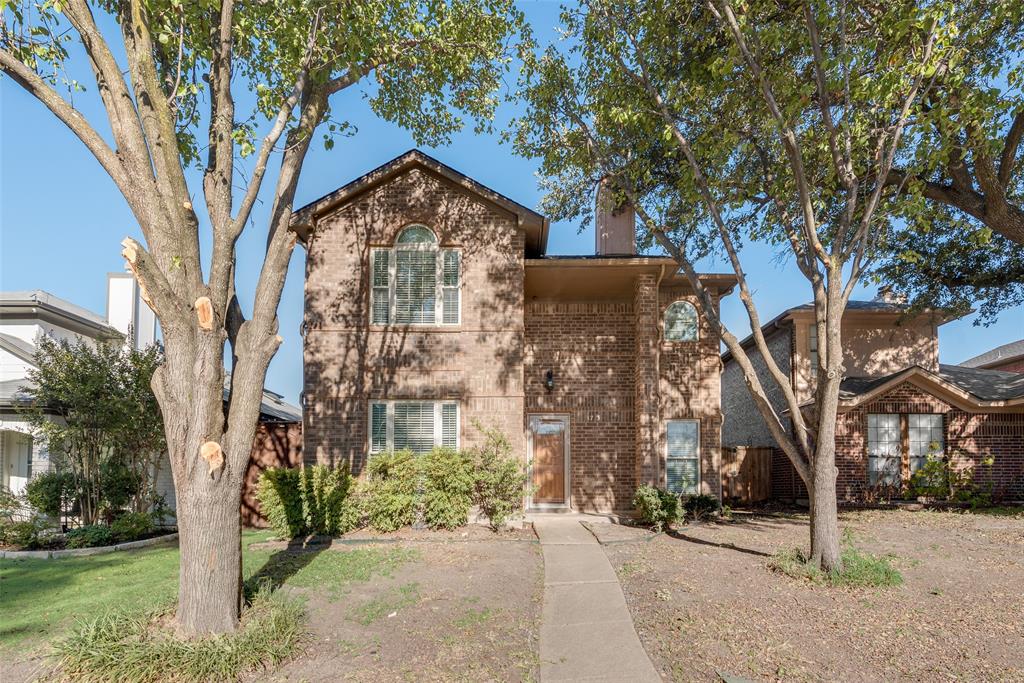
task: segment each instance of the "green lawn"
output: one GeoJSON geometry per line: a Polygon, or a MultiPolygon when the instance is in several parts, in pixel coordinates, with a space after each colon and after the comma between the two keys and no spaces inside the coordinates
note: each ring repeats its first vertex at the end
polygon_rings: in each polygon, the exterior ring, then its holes
{"type": "MultiPolygon", "coordinates": [[[[166,605],[174,600],[178,579],[178,548],[156,548],[94,556],[49,560],[0,560],[0,654],[9,653],[16,644],[19,650],[30,649],[61,634],[64,627],[83,617],[91,617],[110,609],[144,612],[166,605]]],[[[342,595],[350,582],[369,580],[373,575],[389,574],[393,568],[414,557],[413,551],[394,548],[357,548],[345,552],[327,551],[318,553],[286,554],[265,550],[252,550],[249,546],[272,536],[268,531],[246,531],[243,535],[243,571],[246,579],[268,580],[275,586],[315,587],[331,597],[342,595]]]]}

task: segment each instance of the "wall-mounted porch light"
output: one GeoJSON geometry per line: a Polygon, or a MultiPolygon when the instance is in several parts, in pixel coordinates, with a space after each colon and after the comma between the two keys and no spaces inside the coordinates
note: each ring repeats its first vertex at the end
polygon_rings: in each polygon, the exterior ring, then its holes
{"type": "Polygon", "coordinates": [[[554,376],[553,370],[550,369],[546,371],[545,376],[544,385],[548,392],[552,391],[555,385],[554,376]]]}

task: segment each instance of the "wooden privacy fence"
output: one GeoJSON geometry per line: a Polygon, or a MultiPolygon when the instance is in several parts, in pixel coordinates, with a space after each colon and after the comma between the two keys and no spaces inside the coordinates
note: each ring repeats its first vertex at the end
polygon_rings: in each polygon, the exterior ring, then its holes
{"type": "Polygon", "coordinates": [[[769,499],[771,490],[771,477],[772,449],[760,447],[735,447],[722,449],[722,496],[725,501],[733,500],[745,504],[757,503],[769,499]]]}

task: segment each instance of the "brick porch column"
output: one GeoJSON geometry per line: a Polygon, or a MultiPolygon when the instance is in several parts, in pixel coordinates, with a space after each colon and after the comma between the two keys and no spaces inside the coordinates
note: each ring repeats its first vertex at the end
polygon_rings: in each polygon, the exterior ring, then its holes
{"type": "Polygon", "coordinates": [[[656,486],[661,485],[658,469],[659,460],[657,447],[659,427],[657,359],[658,347],[658,329],[657,284],[654,276],[645,274],[637,277],[634,284],[635,364],[635,397],[634,404],[636,431],[635,444],[636,472],[637,486],[645,483],[656,486]]]}

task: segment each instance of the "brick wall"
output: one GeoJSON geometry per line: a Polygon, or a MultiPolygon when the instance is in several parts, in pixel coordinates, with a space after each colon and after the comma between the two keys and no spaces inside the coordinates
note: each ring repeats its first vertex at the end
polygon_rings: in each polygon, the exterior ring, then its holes
{"type": "MultiPolygon", "coordinates": [[[[975,481],[991,484],[994,492],[999,497],[1018,499],[1024,497],[1024,413],[973,413],[962,410],[930,394],[911,382],[903,382],[870,403],[837,416],[836,457],[838,470],[837,491],[840,500],[855,501],[869,498],[867,447],[867,416],[871,413],[939,413],[944,415],[946,451],[960,468],[975,467],[975,481]],[[988,454],[995,458],[991,470],[980,463],[988,454]]],[[[783,498],[805,496],[806,492],[784,454],[778,451],[774,460],[772,488],[773,496],[783,498]]],[[[909,465],[904,462],[905,475],[909,465]]]]}
{"type": "Polygon", "coordinates": [[[699,316],[700,324],[698,340],[693,342],[663,341],[663,322],[660,317],[671,303],[682,300],[689,301],[700,311],[696,298],[688,286],[661,287],[659,294],[659,318],[657,327],[659,352],[658,419],[659,426],[657,451],[660,457],[660,486],[665,486],[665,477],[667,448],[664,425],[666,421],[676,419],[696,419],[700,421],[701,492],[719,498],[721,494],[721,456],[722,424],[719,337],[712,329],[703,315],[699,316]]]}
{"type": "Polygon", "coordinates": [[[460,402],[462,446],[479,440],[473,421],[502,429],[510,438],[516,453],[525,453],[522,376],[523,326],[523,237],[513,216],[421,168],[413,167],[320,219],[307,250],[304,357],[305,425],[305,461],[310,462],[349,462],[357,475],[362,470],[367,452],[368,406],[369,399],[454,399],[460,402]],[[438,235],[441,246],[462,249],[462,321],[457,327],[369,326],[369,251],[374,246],[390,247],[402,229],[414,222],[428,226],[438,235]]]}
{"type": "Polygon", "coordinates": [[[243,525],[249,527],[266,527],[267,523],[261,514],[256,496],[256,485],[260,475],[264,470],[274,467],[299,467],[302,463],[302,425],[294,423],[270,424],[261,423],[257,429],[251,454],[251,458],[242,487],[241,516],[243,525]]]}
{"type": "Polygon", "coordinates": [[[561,413],[570,415],[571,491],[574,506],[582,510],[599,511],[628,510],[636,487],[634,397],[635,338],[632,302],[626,301],[602,302],[530,302],[526,305],[524,379],[527,413],[561,413]],[[553,370],[555,385],[550,392],[544,386],[545,372],[553,370]]]}

